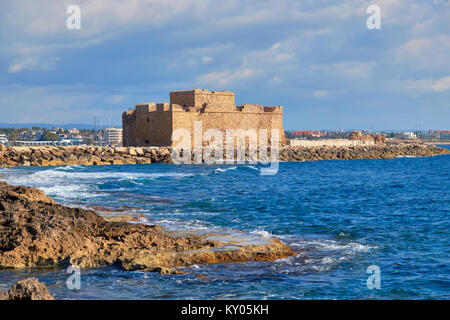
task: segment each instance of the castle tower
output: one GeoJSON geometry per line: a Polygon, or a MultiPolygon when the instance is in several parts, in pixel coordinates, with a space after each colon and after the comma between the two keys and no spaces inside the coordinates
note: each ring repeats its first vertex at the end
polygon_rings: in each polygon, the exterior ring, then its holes
{"type": "Polygon", "coordinates": [[[268,138],[272,129],[279,130],[280,143],[285,145],[285,138],[282,120],[282,106],[270,106],[264,107],[260,105],[246,104],[235,106],[235,94],[230,91],[211,91],[203,89],[194,89],[192,90],[170,92],[170,103],[142,103],[123,113],[122,117],[123,127],[123,146],[173,146],[172,133],[178,129],[188,130],[192,136],[191,140],[193,141],[194,125],[197,121],[201,122],[203,132],[210,129],[222,130],[224,137],[227,130],[257,130],[264,129],[268,131],[268,138]]]}

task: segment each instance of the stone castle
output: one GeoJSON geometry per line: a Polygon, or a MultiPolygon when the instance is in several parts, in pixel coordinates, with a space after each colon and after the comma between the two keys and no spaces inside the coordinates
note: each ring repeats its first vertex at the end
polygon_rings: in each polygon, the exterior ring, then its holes
{"type": "Polygon", "coordinates": [[[201,121],[203,133],[209,129],[216,129],[224,132],[229,129],[236,130],[240,129],[244,130],[255,129],[258,133],[260,129],[266,129],[269,141],[272,129],[279,130],[279,142],[285,145],[285,138],[282,120],[282,106],[264,106],[251,104],[235,105],[235,94],[230,91],[212,91],[200,89],[186,91],[175,91],[170,93],[170,103],[142,103],[127,111],[122,114],[123,132],[123,146],[170,146],[177,145],[176,141],[172,141],[172,133],[178,129],[185,129],[189,131],[193,141],[194,127],[194,122],[201,121]]]}

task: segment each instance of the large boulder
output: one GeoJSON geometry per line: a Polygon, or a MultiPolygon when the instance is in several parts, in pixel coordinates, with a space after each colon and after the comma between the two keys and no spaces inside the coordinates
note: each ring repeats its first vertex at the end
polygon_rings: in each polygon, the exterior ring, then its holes
{"type": "Polygon", "coordinates": [[[363,135],[361,131],[355,131],[351,132],[351,133],[349,137],[350,140],[361,140],[363,135]]]}
{"type": "Polygon", "coordinates": [[[9,268],[48,267],[66,267],[70,265],[76,265],[83,268],[97,267],[115,264],[126,270],[144,270],[151,271],[157,268],[170,268],[202,263],[216,263],[261,260],[269,261],[290,256],[294,254],[289,248],[280,242],[272,241],[256,246],[242,244],[238,251],[227,249],[228,243],[207,240],[207,235],[171,233],[159,226],[154,225],[108,222],[92,210],[68,207],[57,204],[36,188],[14,187],[0,181],[0,267],[9,268]],[[223,246],[223,250],[215,250],[223,246]]]}
{"type": "Polygon", "coordinates": [[[0,300],[56,300],[51,294],[44,283],[39,282],[37,278],[27,278],[16,283],[6,292],[0,292],[0,300]]]}
{"type": "Polygon", "coordinates": [[[377,134],[374,136],[375,144],[384,144],[385,142],[386,137],[383,135],[377,134]]]}

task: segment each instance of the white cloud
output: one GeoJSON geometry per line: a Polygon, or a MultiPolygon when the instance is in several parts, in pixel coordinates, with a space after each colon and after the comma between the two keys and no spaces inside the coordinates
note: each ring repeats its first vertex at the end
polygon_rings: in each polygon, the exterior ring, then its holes
{"type": "Polygon", "coordinates": [[[285,81],[286,80],[280,77],[275,75],[275,76],[272,77],[269,81],[270,83],[274,83],[276,84],[281,83],[285,81]]]}
{"type": "Polygon", "coordinates": [[[294,57],[295,56],[294,54],[284,53],[280,53],[275,56],[274,59],[277,62],[284,62],[288,61],[294,57]]]}
{"type": "Polygon", "coordinates": [[[373,66],[374,68],[375,63],[371,61],[363,62],[365,61],[344,61],[342,62],[328,64],[314,65],[310,67],[313,72],[319,72],[323,76],[328,75],[334,75],[339,77],[364,78],[368,78],[371,73],[373,66]]]}
{"type": "Polygon", "coordinates": [[[418,38],[406,41],[394,49],[393,55],[395,64],[403,65],[407,64],[412,65],[415,69],[432,68],[450,67],[450,61],[448,57],[450,56],[450,35],[442,34],[437,36],[418,38]]]}
{"type": "Polygon", "coordinates": [[[119,104],[123,102],[125,100],[126,96],[125,95],[113,94],[115,95],[111,95],[106,101],[112,104],[119,104]]]}
{"type": "Polygon", "coordinates": [[[55,69],[60,58],[56,57],[40,58],[39,57],[25,56],[19,61],[13,64],[8,67],[8,73],[17,73],[25,70],[34,71],[32,70],[46,71],[55,69]]]}
{"type": "Polygon", "coordinates": [[[442,92],[450,90],[450,76],[440,78],[436,79],[429,79],[409,80],[405,82],[404,86],[405,90],[415,93],[426,92],[442,92]]]}
{"type": "Polygon", "coordinates": [[[215,60],[212,57],[208,56],[204,56],[201,58],[201,62],[205,64],[209,64],[213,62],[215,60]]]}
{"type": "Polygon", "coordinates": [[[328,95],[328,91],[326,90],[315,90],[313,93],[313,97],[317,98],[324,97],[328,95]]]}
{"type": "MultiPolygon", "coordinates": [[[[112,94],[105,92],[101,92],[104,88],[81,84],[75,84],[71,85],[0,85],[0,111],[2,122],[15,123],[28,123],[37,122],[58,124],[73,123],[83,123],[88,124],[93,123],[93,115],[102,118],[105,124],[109,118],[109,106],[112,106],[112,114],[113,124],[120,124],[121,118],[121,114],[125,108],[118,105],[124,102],[126,95],[112,94]]],[[[118,90],[128,90],[125,88],[119,88],[118,90]]]]}
{"type": "Polygon", "coordinates": [[[223,87],[228,85],[232,83],[236,87],[236,82],[243,81],[241,80],[252,78],[262,73],[262,70],[257,70],[246,68],[240,68],[238,69],[230,70],[218,72],[213,72],[205,74],[199,76],[197,80],[202,85],[207,85],[215,87],[223,87]]]}

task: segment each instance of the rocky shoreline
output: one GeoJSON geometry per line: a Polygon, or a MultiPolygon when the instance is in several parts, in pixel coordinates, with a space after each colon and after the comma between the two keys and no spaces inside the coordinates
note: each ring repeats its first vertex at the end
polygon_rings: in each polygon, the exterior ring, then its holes
{"type": "MultiPolygon", "coordinates": [[[[92,165],[148,164],[153,163],[172,163],[172,147],[120,147],[115,148],[109,147],[79,146],[55,147],[5,147],[0,144],[0,167],[37,166],[92,165]]],[[[389,144],[364,145],[335,147],[328,146],[316,147],[298,147],[286,146],[279,149],[279,161],[308,161],[331,160],[376,159],[391,159],[404,156],[424,157],[445,154],[450,154],[450,150],[427,144],[395,143],[389,144]]],[[[248,160],[248,151],[245,158],[248,160]]]]}
{"type": "Polygon", "coordinates": [[[167,274],[182,273],[174,268],[196,264],[219,263],[229,263],[251,261],[271,261],[297,254],[277,239],[263,239],[253,244],[210,240],[214,235],[201,235],[184,232],[171,232],[159,226],[140,223],[116,222],[108,222],[94,211],[68,207],[58,204],[38,189],[20,186],[12,186],[0,181],[0,268],[19,268],[48,267],[65,268],[71,265],[87,268],[115,265],[125,270],[137,270],[167,274]]]}
{"type": "Polygon", "coordinates": [[[0,300],[14,300],[12,301],[23,300],[27,301],[30,300],[55,300],[44,283],[39,282],[37,278],[27,278],[17,282],[7,291],[0,292],[0,300]]]}

